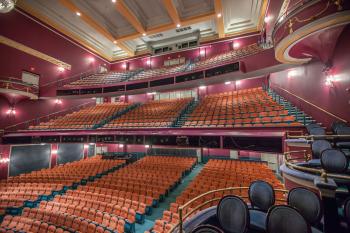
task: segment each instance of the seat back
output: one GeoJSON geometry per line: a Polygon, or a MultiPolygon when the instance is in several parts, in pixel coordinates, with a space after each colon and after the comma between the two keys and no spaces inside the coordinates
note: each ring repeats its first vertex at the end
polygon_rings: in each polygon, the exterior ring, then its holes
{"type": "Polygon", "coordinates": [[[323,151],[327,149],[331,149],[332,147],[329,141],[325,140],[315,140],[312,144],[312,150],[313,158],[320,158],[323,151]]]}
{"type": "Polygon", "coordinates": [[[344,215],[346,222],[347,220],[348,227],[350,227],[350,198],[349,198],[345,201],[344,206],[344,215]]]}
{"type": "Polygon", "coordinates": [[[273,187],[268,183],[264,181],[258,180],[251,183],[251,184],[248,191],[248,196],[252,207],[257,207],[261,210],[267,212],[267,211],[275,202],[275,193],[273,187]]]}
{"type": "Polygon", "coordinates": [[[240,197],[231,195],[230,196],[226,196],[221,199],[217,207],[217,217],[221,226],[225,232],[232,233],[245,233],[248,228],[250,220],[249,212],[248,208],[246,204],[240,197]]]}
{"type": "Polygon", "coordinates": [[[321,165],[324,170],[328,172],[335,173],[342,173],[348,170],[349,162],[346,156],[342,151],[334,149],[327,149],[322,152],[321,157],[321,165]]]}
{"type": "Polygon", "coordinates": [[[191,233],[225,233],[222,230],[212,225],[206,224],[204,225],[202,225],[198,226],[191,231],[191,233]]]}
{"type": "Polygon", "coordinates": [[[306,127],[307,131],[311,134],[312,133],[310,133],[311,129],[316,128],[320,128],[320,125],[316,124],[317,123],[314,123],[306,125],[306,127]]]}
{"type": "Polygon", "coordinates": [[[325,135],[326,133],[324,128],[318,127],[319,128],[314,128],[310,129],[309,134],[312,135],[325,135]]]}
{"type": "Polygon", "coordinates": [[[269,233],[311,233],[311,228],[303,216],[294,208],[290,206],[282,205],[278,205],[270,208],[268,212],[266,223],[266,232],[269,233]]]}
{"type": "Polygon", "coordinates": [[[289,205],[296,208],[304,217],[308,222],[309,224],[313,225],[319,223],[321,218],[322,218],[323,210],[321,201],[319,197],[313,192],[305,188],[298,187],[293,189],[289,191],[287,201],[288,199],[288,205],[289,205]]]}

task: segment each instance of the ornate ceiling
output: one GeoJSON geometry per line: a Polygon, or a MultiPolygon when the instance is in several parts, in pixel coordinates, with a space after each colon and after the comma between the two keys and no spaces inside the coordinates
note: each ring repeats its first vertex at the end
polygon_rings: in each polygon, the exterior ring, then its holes
{"type": "Polygon", "coordinates": [[[168,44],[175,41],[188,40],[196,40],[200,42],[241,35],[246,33],[258,31],[261,29],[269,0],[48,0],[19,0],[17,6],[29,14],[39,19],[62,33],[75,40],[110,61],[132,56],[151,52],[153,48],[168,44]]]}

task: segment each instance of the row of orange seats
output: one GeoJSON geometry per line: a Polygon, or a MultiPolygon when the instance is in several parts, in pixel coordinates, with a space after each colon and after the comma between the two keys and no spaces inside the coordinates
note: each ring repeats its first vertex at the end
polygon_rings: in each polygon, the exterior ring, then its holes
{"type": "Polygon", "coordinates": [[[277,103],[261,88],[252,88],[241,91],[235,91],[216,94],[207,96],[203,99],[186,120],[183,127],[270,127],[281,126],[285,127],[292,126],[300,126],[301,124],[295,120],[295,116],[289,115],[287,110],[277,103]]]}
{"type": "MultiPolygon", "coordinates": [[[[11,177],[4,181],[0,182],[0,195],[2,195],[1,207],[4,214],[7,207],[22,207],[25,201],[30,200],[36,201],[40,195],[52,194],[53,191],[61,191],[64,185],[71,186],[75,182],[80,181],[85,178],[101,173],[126,162],[123,160],[105,160],[100,156],[96,156],[94,157],[58,166],[51,169],[43,169],[39,171],[35,171],[27,174],[23,174],[19,176],[11,177]],[[3,200],[7,197],[11,197],[11,199],[3,200]],[[13,200],[14,196],[17,199],[13,200]],[[34,191],[28,191],[32,189],[34,191]]],[[[45,215],[50,216],[52,211],[59,212],[63,215],[69,215],[67,205],[62,203],[58,203],[65,206],[58,210],[53,210],[49,208],[45,208],[48,213],[45,215]]],[[[23,226],[22,224],[10,226],[15,230],[21,230],[23,226]]],[[[42,201],[39,208],[43,207],[46,202],[42,201]]],[[[54,200],[60,199],[61,195],[57,195],[54,200]]],[[[29,211],[39,211],[38,209],[34,208],[29,211]]],[[[26,216],[24,217],[33,220],[38,220],[26,216]]],[[[49,225],[53,222],[44,222],[49,225]]],[[[10,218],[12,217],[8,215],[6,217],[10,218]]],[[[58,226],[56,223],[52,225],[58,226]]]]}
{"type": "Polygon", "coordinates": [[[120,117],[113,120],[103,127],[104,128],[127,127],[131,128],[138,127],[170,127],[171,125],[179,115],[182,110],[191,102],[191,98],[186,98],[182,99],[168,100],[163,100],[151,101],[144,104],[137,108],[136,108],[120,117]]]}
{"type": "Polygon", "coordinates": [[[137,193],[128,192],[121,190],[112,189],[100,187],[97,187],[89,185],[87,186],[78,186],[78,191],[91,192],[91,193],[107,195],[108,196],[119,197],[133,201],[137,201],[140,203],[145,203],[147,207],[151,207],[153,203],[153,199],[151,196],[141,195],[137,193]]]}
{"type": "Polygon", "coordinates": [[[43,122],[36,126],[30,126],[29,129],[32,130],[36,130],[59,129],[79,129],[90,128],[99,123],[103,120],[114,115],[119,112],[125,110],[130,105],[127,103],[106,103],[102,104],[99,104],[95,106],[91,107],[85,108],[76,112],[57,118],[58,119],[53,119],[47,122],[43,122]]]}
{"type": "Polygon", "coordinates": [[[89,185],[97,187],[101,187],[120,190],[146,196],[150,196],[157,201],[165,196],[168,190],[182,178],[183,172],[190,169],[194,164],[197,159],[194,158],[170,157],[162,156],[148,156],[124,168],[109,174],[101,179],[89,185]]]}

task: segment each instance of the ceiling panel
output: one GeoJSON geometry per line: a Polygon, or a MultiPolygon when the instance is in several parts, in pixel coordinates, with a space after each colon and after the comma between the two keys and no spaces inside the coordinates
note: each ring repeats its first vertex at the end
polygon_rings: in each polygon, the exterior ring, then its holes
{"type": "Polygon", "coordinates": [[[214,12],[214,0],[173,0],[173,1],[176,6],[179,13],[181,19],[189,18],[198,15],[208,14],[209,13],[214,12]]]}
{"type": "Polygon", "coordinates": [[[222,0],[223,6],[223,11],[224,23],[225,33],[232,33],[257,26],[263,1],[261,0],[222,0]]]}
{"type": "Polygon", "coordinates": [[[124,18],[115,8],[111,1],[94,1],[78,0],[73,1],[82,11],[87,13],[103,27],[107,29],[110,32],[116,37],[131,34],[137,32],[128,21],[124,19],[124,18]]]}
{"type": "Polygon", "coordinates": [[[144,0],[128,0],[124,2],[128,7],[135,15],[143,25],[145,29],[146,28],[151,28],[171,23],[171,19],[168,14],[162,2],[162,0],[147,0],[147,2],[144,0]]]}

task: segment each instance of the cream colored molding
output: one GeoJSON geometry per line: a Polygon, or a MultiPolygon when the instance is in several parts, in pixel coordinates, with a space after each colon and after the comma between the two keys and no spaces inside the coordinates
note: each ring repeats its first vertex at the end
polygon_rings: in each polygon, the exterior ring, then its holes
{"type": "Polygon", "coordinates": [[[31,48],[25,45],[8,38],[1,35],[0,36],[0,43],[4,44],[10,47],[14,48],[23,52],[41,59],[56,65],[64,68],[68,70],[71,70],[71,65],[41,52],[31,48]]]}

